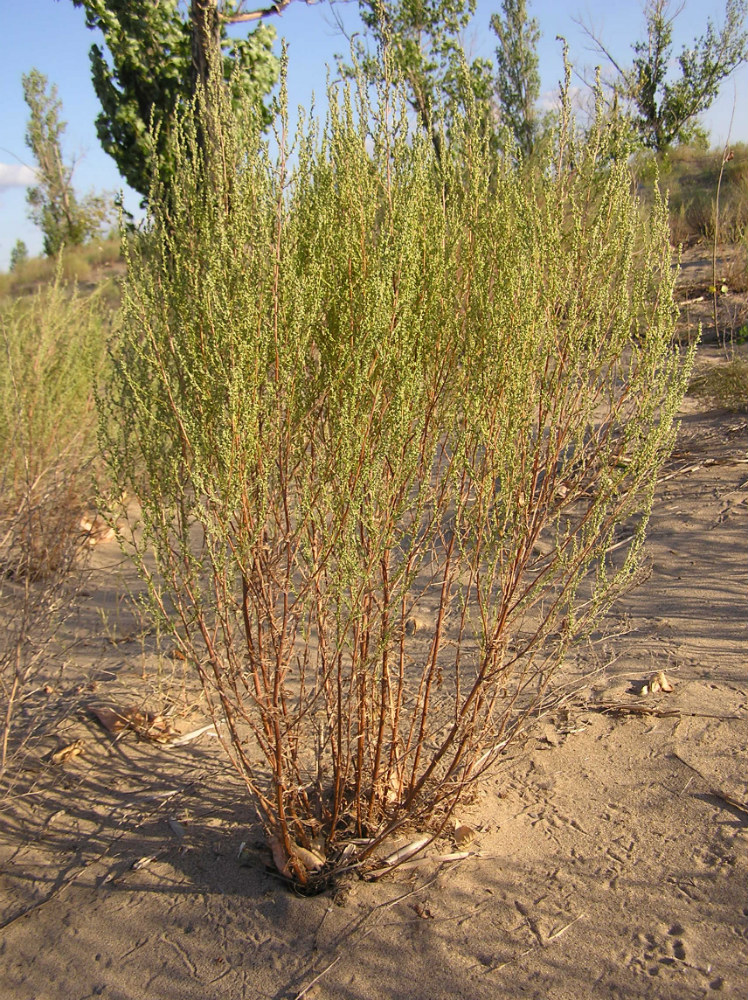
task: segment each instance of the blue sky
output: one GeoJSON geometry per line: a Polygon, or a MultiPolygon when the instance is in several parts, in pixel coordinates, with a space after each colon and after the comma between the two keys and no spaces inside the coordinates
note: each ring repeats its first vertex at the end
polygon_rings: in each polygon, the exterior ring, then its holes
{"type": "MultiPolygon", "coordinates": [[[[18,237],[24,240],[32,254],[41,252],[42,234],[26,219],[25,184],[30,178],[31,155],[23,140],[29,112],[22,95],[21,75],[36,67],[57,86],[67,127],[63,140],[65,159],[78,161],[73,181],[80,194],[91,189],[117,191],[123,186],[113,161],[101,150],[94,126],[99,106],[91,83],[88,50],[98,38],[85,27],[83,10],[75,8],[70,0],[0,0],[0,25],[4,54],[0,69],[0,92],[3,96],[3,110],[0,119],[0,269],[7,269],[10,251],[18,237]]],[[[620,61],[629,62],[632,42],[642,35],[642,0],[608,0],[604,4],[583,0],[532,0],[529,11],[539,22],[542,33],[539,48],[542,88],[547,101],[556,93],[562,73],[559,33],[568,39],[574,66],[590,75],[600,61],[574,19],[591,24],[620,61]]],[[[323,98],[327,65],[334,65],[334,54],[347,51],[347,43],[335,24],[335,11],[352,31],[358,27],[356,2],[306,4],[297,0],[280,17],[270,18],[280,38],[285,36],[289,47],[289,93],[291,107],[308,106],[313,92],[323,98]]],[[[727,137],[734,106],[731,141],[748,141],[748,68],[744,64],[723,86],[719,99],[704,119],[715,146],[723,143],[727,137]]],[[[709,17],[721,25],[725,0],[688,0],[675,25],[675,52],[701,34],[709,17]]],[[[478,12],[463,41],[469,54],[491,57],[496,41],[488,28],[491,13],[500,9],[500,0],[478,0],[478,12]]],[[[125,206],[135,211],[140,197],[125,190],[125,206]]]]}

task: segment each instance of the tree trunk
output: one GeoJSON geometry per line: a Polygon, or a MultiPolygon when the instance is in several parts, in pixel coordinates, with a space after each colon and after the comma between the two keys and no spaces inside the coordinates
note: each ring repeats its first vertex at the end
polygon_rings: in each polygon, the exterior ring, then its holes
{"type": "Polygon", "coordinates": [[[192,53],[193,93],[200,87],[207,92],[209,78],[215,73],[220,72],[221,53],[220,44],[220,25],[217,7],[217,0],[191,0],[192,53]]]}

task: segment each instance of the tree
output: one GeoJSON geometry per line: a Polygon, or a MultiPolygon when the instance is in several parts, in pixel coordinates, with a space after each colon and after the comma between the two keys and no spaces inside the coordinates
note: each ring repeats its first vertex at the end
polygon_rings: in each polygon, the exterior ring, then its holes
{"type": "Polygon", "coordinates": [[[51,256],[59,252],[63,245],[79,245],[98,232],[109,214],[109,205],[106,197],[90,194],[81,201],[77,198],[72,184],[73,166],[63,163],[60,140],[67,124],[60,119],[61,103],[57,96],[57,86],[48,87],[47,78],[35,68],[30,73],[22,76],[24,98],[31,112],[25,139],[36,160],[38,184],[30,188],[27,193],[30,219],[42,229],[44,237],[43,246],[45,254],[51,256]]]}
{"type": "MultiPolygon", "coordinates": [[[[388,51],[398,79],[405,86],[410,104],[439,155],[441,141],[436,119],[439,109],[443,109],[448,123],[451,114],[473,98],[488,105],[492,89],[490,64],[484,59],[466,60],[460,37],[475,12],[477,0],[359,0],[361,18],[378,48],[388,51]]],[[[362,42],[354,47],[365,76],[372,80],[381,72],[381,62],[377,55],[367,51],[362,42]]]]}
{"type": "Polygon", "coordinates": [[[173,115],[192,97],[197,80],[206,80],[209,62],[223,62],[219,69],[235,95],[244,94],[260,105],[278,79],[279,63],[272,51],[275,29],[262,23],[244,39],[227,39],[226,22],[258,19],[267,12],[238,13],[234,4],[218,8],[217,0],[192,0],[189,12],[183,13],[177,0],[73,0],[74,5],[85,9],[87,27],[101,30],[108,53],[95,43],[90,50],[93,84],[102,108],[96,122],[98,136],[105,151],[112,157],[125,181],[147,199],[151,184],[154,158],[159,165],[161,180],[168,184],[172,169],[169,147],[173,115]]]}
{"type": "Polygon", "coordinates": [[[503,15],[493,14],[490,20],[490,28],[497,36],[499,43],[496,52],[495,94],[500,108],[501,120],[511,131],[523,156],[529,156],[533,149],[538,126],[535,107],[540,91],[540,81],[536,48],[540,33],[537,20],[528,18],[526,0],[502,0],[503,15]]]}
{"type": "Polygon", "coordinates": [[[25,263],[28,258],[28,249],[24,241],[19,237],[11,250],[9,264],[9,269],[11,272],[16,270],[25,263]]]}
{"type": "Polygon", "coordinates": [[[709,108],[718,95],[720,85],[748,55],[748,33],[745,28],[748,4],[745,0],[726,0],[724,25],[719,29],[708,19],[705,33],[683,49],[676,60],[678,71],[674,79],[668,79],[673,62],[672,48],[673,25],[683,6],[672,12],[670,0],[647,0],[644,12],[647,31],[646,39],[633,44],[635,56],[632,69],[623,68],[591,30],[585,27],[586,31],[617,72],[618,76],[614,86],[615,99],[629,104],[632,123],[643,145],[660,153],[675,143],[689,142],[701,135],[697,117],[709,108]]]}

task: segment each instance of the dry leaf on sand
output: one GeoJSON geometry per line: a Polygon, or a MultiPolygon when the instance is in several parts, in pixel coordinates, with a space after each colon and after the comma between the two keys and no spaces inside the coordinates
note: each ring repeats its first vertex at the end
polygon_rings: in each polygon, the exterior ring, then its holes
{"type": "Polygon", "coordinates": [[[475,830],[467,824],[461,823],[456,823],[453,835],[453,839],[456,847],[461,850],[468,846],[475,838],[477,834],[475,830]]]}
{"type": "Polygon", "coordinates": [[[155,855],[147,855],[149,856],[144,856],[137,859],[131,864],[131,870],[137,871],[145,867],[157,859],[155,855]]]}
{"type": "Polygon", "coordinates": [[[182,735],[174,734],[174,738],[170,741],[170,745],[176,747],[185,745],[193,741],[203,734],[208,733],[214,736],[218,735],[214,724],[211,723],[182,735]]]}

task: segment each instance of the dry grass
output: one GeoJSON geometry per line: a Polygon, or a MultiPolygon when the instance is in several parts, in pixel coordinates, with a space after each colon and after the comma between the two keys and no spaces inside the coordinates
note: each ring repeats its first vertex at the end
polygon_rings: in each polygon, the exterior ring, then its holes
{"type": "Polygon", "coordinates": [[[74,608],[81,577],[76,571],[89,544],[81,523],[82,514],[90,506],[93,489],[91,470],[96,454],[94,383],[101,375],[112,317],[99,295],[85,295],[64,283],[62,262],[52,282],[27,295],[0,302],[0,613],[4,626],[0,639],[0,775],[7,790],[9,763],[19,757],[38,731],[39,720],[30,707],[39,690],[39,679],[49,668],[61,623],[74,608]]]}
{"type": "Polygon", "coordinates": [[[748,235],[746,235],[736,249],[736,253],[730,260],[725,270],[724,279],[725,283],[731,292],[742,294],[748,292],[748,235]]]}
{"type": "Polygon", "coordinates": [[[748,359],[734,357],[706,371],[702,371],[693,378],[689,387],[689,394],[704,398],[712,404],[733,412],[748,412],[748,359]]]}
{"type": "MultiPolygon", "coordinates": [[[[687,244],[703,239],[714,240],[716,216],[716,194],[724,153],[723,149],[708,151],[684,145],[658,157],[647,156],[640,159],[637,172],[640,187],[646,197],[651,196],[657,176],[661,187],[669,193],[671,238],[674,245],[687,244]]],[[[725,163],[720,193],[718,239],[729,243],[740,242],[748,224],[748,146],[738,143],[732,150],[732,158],[725,163]]]]}
{"type": "Polygon", "coordinates": [[[121,246],[119,236],[111,238],[93,241],[83,246],[70,248],[63,253],[61,261],[56,258],[40,257],[29,258],[10,273],[0,274],[0,297],[26,294],[54,280],[58,272],[64,280],[86,283],[98,280],[110,269],[121,262],[121,246]]]}

